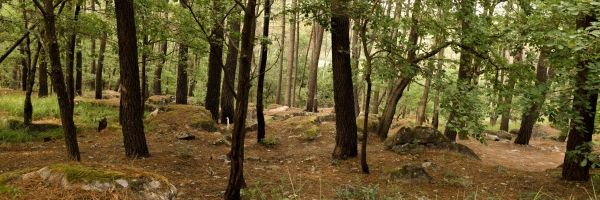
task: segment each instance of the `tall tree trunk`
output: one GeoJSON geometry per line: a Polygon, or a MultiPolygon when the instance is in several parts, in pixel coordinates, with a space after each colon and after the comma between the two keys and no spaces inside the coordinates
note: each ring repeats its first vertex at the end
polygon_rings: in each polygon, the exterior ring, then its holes
{"type": "MultiPolygon", "coordinates": [[[[289,45],[287,57],[288,66],[287,71],[287,80],[285,98],[285,105],[292,107],[293,84],[295,79],[294,72],[296,64],[295,59],[296,39],[296,23],[297,19],[295,13],[292,13],[291,21],[292,23],[292,27],[289,32],[289,45]]],[[[292,9],[295,9],[297,6],[297,0],[292,0],[292,9]]]]}
{"type": "Polygon", "coordinates": [[[332,15],[331,20],[332,59],[335,111],[336,113],[336,144],[332,155],[334,159],[346,159],[357,156],[357,133],[356,120],[354,106],[354,101],[348,101],[348,99],[354,99],[353,91],[351,58],[349,53],[350,49],[349,33],[350,23],[349,17],[347,13],[348,0],[333,0],[331,6],[332,15]]]}
{"type": "MultiPolygon", "coordinates": [[[[219,110],[219,106],[221,82],[221,74],[223,63],[223,45],[224,35],[223,26],[221,25],[219,20],[217,20],[214,25],[209,41],[210,47],[209,60],[208,73],[208,77],[206,85],[207,87],[205,99],[205,107],[211,114],[214,121],[218,120],[219,110]]],[[[213,6],[214,16],[219,16],[222,11],[222,6],[219,0],[213,0],[213,6]]]]}
{"type": "MultiPolygon", "coordinates": [[[[284,55],[285,51],[285,43],[286,23],[286,10],[286,6],[287,0],[282,0],[282,13],[281,11],[282,20],[281,39],[280,37],[281,43],[280,47],[281,55],[283,55],[284,55]]],[[[283,81],[282,83],[283,76],[284,60],[283,56],[282,56],[280,60],[279,61],[279,70],[278,75],[276,93],[277,91],[276,98],[276,104],[282,104],[281,99],[282,87],[283,81]]]]}
{"type": "MultiPolygon", "coordinates": [[[[74,31],[73,33],[71,33],[68,40],[67,55],[66,78],[67,90],[71,104],[72,105],[74,105],[73,100],[74,102],[75,90],[74,65],[75,65],[75,50],[77,41],[76,34],[74,31]]],[[[75,23],[78,19],[79,14],[80,10],[80,1],[77,1],[75,7],[74,16],[73,20],[75,23]]]]}
{"type": "Polygon", "coordinates": [[[232,17],[228,20],[230,32],[228,35],[228,47],[226,61],[224,68],[224,75],[222,87],[221,98],[221,123],[224,123],[228,121],[233,122],[234,116],[234,94],[236,74],[237,62],[239,51],[238,51],[240,40],[239,42],[240,22],[236,17],[232,17]]]}
{"type": "Polygon", "coordinates": [[[371,90],[372,84],[371,80],[372,64],[372,56],[369,49],[367,38],[367,28],[368,22],[366,19],[360,28],[360,35],[362,43],[362,47],[366,60],[365,67],[366,67],[364,75],[367,89],[366,94],[364,105],[365,114],[363,124],[363,139],[361,145],[361,169],[364,174],[369,174],[369,169],[367,161],[367,152],[366,150],[368,142],[368,136],[369,128],[368,130],[369,118],[369,108],[371,96],[371,90]]]}
{"type": "Polygon", "coordinates": [[[521,119],[521,123],[518,135],[514,142],[515,144],[528,145],[531,137],[533,128],[539,116],[542,106],[543,106],[548,88],[547,82],[548,76],[547,57],[550,52],[547,48],[543,48],[540,53],[536,71],[536,76],[535,91],[536,93],[530,96],[532,102],[527,109],[524,109],[521,119]]]}
{"type": "MultiPolygon", "coordinates": [[[[258,130],[257,131],[257,142],[260,144],[265,137],[265,123],[263,111],[263,95],[265,74],[267,62],[268,46],[267,42],[263,41],[261,44],[261,49],[260,58],[258,79],[257,88],[257,100],[256,105],[258,130]]],[[[264,0],[264,12],[263,35],[262,37],[265,41],[269,36],[269,27],[270,19],[271,5],[270,0],[264,0]]]]}
{"type": "MultiPolygon", "coordinates": [[[[562,179],[572,181],[585,181],[589,180],[589,170],[592,164],[591,162],[583,163],[587,158],[592,150],[592,145],[587,144],[592,141],[592,136],[595,128],[594,121],[595,123],[596,110],[598,99],[598,89],[591,87],[599,74],[591,70],[589,65],[598,60],[589,60],[589,57],[581,56],[576,56],[579,60],[575,82],[575,86],[573,104],[573,110],[575,113],[575,118],[571,120],[570,129],[568,136],[567,144],[562,173],[562,179]]],[[[596,16],[582,14],[577,20],[577,28],[587,31],[587,27],[592,26],[592,23],[597,21],[596,16]]],[[[596,53],[593,49],[583,49],[588,53],[596,53]]]]}
{"type": "Polygon", "coordinates": [[[73,119],[73,107],[69,98],[66,87],[61,65],[60,52],[56,32],[54,8],[52,0],[44,0],[44,6],[40,5],[38,1],[34,0],[37,6],[41,10],[44,17],[44,23],[45,29],[44,34],[45,42],[51,65],[51,74],[52,84],[58,100],[62,124],[65,137],[65,141],[67,149],[68,159],[76,161],[80,161],[80,156],[76,134],[76,128],[73,119]]]}
{"type": "Polygon", "coordinates": [[[250,87],[250,73],[253,55],[253,41],[255,29],[255,14],[256,0],[248,0],[245,9],[244,24],[241,36],[241,50],[239,65],[237,92],[237,102],[234,121],[235,121],[234,128],[232,135],[231,156],[231,165],[228,184],[225,194],[225,200],[237,200],[241,199],[240,192],[241,188],[245,185],[243,173],[244,150],[245,130],[245,122],[247,115],[248,99],[248,95],[250,87]]]}
{"type": "MultiPolygon", "coordinates": [[[[435,91],[435,95],[433,105],[434,103],[433,110],[433,114],[431,123],[432,127],[436,129],[437,130],[439,126],[439,109],[440,103],[441,89],[436,87],[435,91]]],[[[439,52],[438,56],[437,69],[435,73],[436,80],[441,80],[443,73],[443,60],[445,57],[444,53],[444,49],[443,49],[439,52]]]]}
{"type": "MultiPolygon", "coordinates": [[[[354,86],[353,84],[354,106],[356,116],[358,116],[360,112],[359,96],[359,88],[358,84],[359,84],[358,78],[359,70],[359,62],[361,54],[361,50],[359,41],[359,37],[358,30],[357,32],[355,27],[354,29],[351,40],[352,50],[351,48],[352,70],[352,75],[354,86]]],[[[354,20],[354,26],[356,27],[360,26],[360,22],[356,20],[354,20]]]]}
{"type": "MultiPolygon", "coordinates": [[[[95,74],[96,70],[96,40],[97,39],[93,38],[91,40],[91,65],[90,70],[91,74],[95,74]]],[[[91,4],[91,13],[93,13],[97,10],[95,8],[96,2],[95,0],[90,2],[91,4]]],[[[91,85],[94,86],[91,88],[95,88],[95,86],[91,85]]],[[[93,81],[92,84],[94,84],[93,81]]]]}
{"type": "MultiPolygon", "coordinates": [[[[452,141],[456,141],[456,137],[459,130],[462,128],[457,118],[461,118],[464,114],[459,107],[461,106],[460,98],[464,97],[472,88],[471,81],[472,54],[463,49],[460,53],[458,79],[456,84],[458,93],[456,95],[451,101],[452,105],[444,133],[447,138],[452,141]]],[[[461,26],[461,39],[460,43],[468,47],[471,43],[466,38],[471,35],[471,27],[470,20],[473,16],[475,12],[475,2],[472,0],[461,0],[460,3],[458,15],[461,26]]]]}
{"type": "MultiPolygon", "coordinates": [[[[509,132],[509,125],[511,116],[513,93],[516,82],[516,78],[513,73],[512,75],[509,71],[508,78],[509,78],[507,86],[507,90],[505,90],[503,105],[504,108],[501,117],[500,131],[501,130],[509,132]]],[[[514,61],[516,64],[522,62],[523,50],[521,46],[517,51],[514,58],[514,61]]]]}
{"type": "Polygon", "coordinates": [[[161,43],[160,52],[160,59],[158,64],[154,72],[153,89],[153,94],[156,95],[162,95],[162,73],[166,60],[168,44],[167,40],[163,40],[161,43]]]}
{"type": "Polygon", "coordinates": [[[315,38],[312,44],[313,46],[313,51],[311,56],[310,69],[308,85],[308,96],[306,102],[306,111],[311,112],[317,112],[317,101],[316,97],[317,89],[317,83],[318,67],[321,50],[322,43],[324,31],[323,27],[315,21],[314,25],[315,27],[315,38]]]}
{"type": "MultiPolygon", "coordinates": [[[[417,118],[416,122],[417,126],[421,126],[426,120],[426,111],[428,99],[432,76],[432,74],[430,74],[426,76],[426,78],[422,95],[420,99],[418,109],[416,114],[417,118]]],[[[429,62],[429,67],[430,71],[434,71],[433,62],[429,62]]]]}
{"type": "Polygon", "coordinates": [[[125,153],[127,157],[132,158],[148,157],[150,156],[146,142],[143,120],[143,109],[139,75],[136,30],[134,13],[133,0],[115,0],[115,9],[117,25],[117,33],[119,52],[119,58],[120,72],[122,87],[120,98],[120,113],[125,153]]]}
{"type": "Polygon", "coordinates": [[[30,66],[27,83],[28,83],[24,102],[24,124],[29,126],[32,122],[33,108],[31,100],[31,97],[35,80],[36,64],[37,66],[38,59],[42,45],[40,41],[38,41],[36,52],[32,62],[30,66]]]}
{"type": "Polygon", "coordinates": [[[40,53],[40,62],[38,75],[39,77],[39,82],[38,80],[39,86],[38,93],[38,97],[44,97],[48,96],[48,77],[47,62],[47,58],[45,50],[44,51],[43,47],[40,53]]]}
{"type": "Polygon", "coordinates": [[[179,57],[177,71],[177,75],[176,96],[176,104],[187,104],[188,82],[188,48],[186,44],[180,43],[179,46],[179,57]]]}
{"type": "Polygon", "coordinates": [[[142,58],[141,56],[142,61],[141,63],[142,77],[141,84],[142,82],[141,93],[142,101],[142,105],[144,104],[145,100],[149,97],[148,90],[148,83],[147,79],[146,70],[148,58],[148,54],[146,49],[144,48],[148,48],[149,42],[149,40],[148,35],[144,35],[142,41],[142,43],[144,50],[142,53],[142,58]]]}
{"type": "MultiPolygon", "coordinates": [[[[295,100],[297,96],[297,103],[298,105],[301,100],[301,92],[303,87],[305,87],[304,78],[305,80],[306,74],[306,70],[308,62],[308,55],[310,52],[315,35],[315,26],[314,26],[311,28],[311,32],[305,53],[304,57],[304,61],[302,69],[302,72],[299,79],[295,79],[301,83],[298,86],[298,90],[295,94],[295,100]]],[[[298,37],[300,37],[299,35],[298,33],[298,37]]]]}
{"type": "MultiPolygon", "coordinates": [[[[297,81],[299,80],[298,75],[299,54],[300,36],[300,20],[295,20],[295,28],[296,34],[294,53],[294,64],[293,77],[291,99],[291,103],[290,107],[295,107],[297,103],[296,100],[296,91],[297,81]]],[[[295,14],[295,19],[299,19],[299,15],[296,11],[295,14]]]]}
{"type": "Polygon", "coordinates": [[[95,98],[98,99],[102,99],[102,92],[104,87],[104,83],[102,78],[104,65],[104,60],[106,49],[106,45],[108,36],[107,33],[103,33],[103,34],[100,41],[100,46],[99,51],[98,60],[95,73],[95,98]]]}
{"type": "MultiPolygon", "coordinates": [[[[76,70],[75,85],[75,89],[78,96],[83,96],[82,84],[83,78],[82,72],[83,73],[82,69],[83,65],[82,61],[83,61],[81,48],[78,48],[76,52],[76,70]]],[[[81,40],[78,40],[80,47],[81,43],[80,45],[81,40]]]]}
{"type": "MultiPolygon", "coordinates": [[[[378,127],[378,136],[382,139],[386,139],[393,120],[398,102],[402,96],[404,91],[413,78],[412,76],[404,76],[397,79],[392,87],[392,89],[389,93],[380,123],[378,127]]],[[[416,68],[416,58],[417,44],[419,36],[418,32],[419,24],[418,17],[421,11],[421,0],[415,0],[413,4],[413,14],[411,18],[411,27],[409,33],[409,37],[408,41],[410,45],[407,52],[407,61],[411,67],[416,68]]]]}

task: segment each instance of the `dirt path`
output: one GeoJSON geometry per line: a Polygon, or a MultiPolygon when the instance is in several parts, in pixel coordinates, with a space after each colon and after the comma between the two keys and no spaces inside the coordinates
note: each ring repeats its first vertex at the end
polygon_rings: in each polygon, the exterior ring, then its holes
{"type": "Polygon", "coordinates": [[[474,140],[464,140],[458,142],[472,148],[481,158],[484,164],[493,165],[500,165],[509,168],[527,171],[540,172],[549,169],[557,168],[563,162],[565,149],[565,143],[548,140],[532,140],[529,146],[516,145],[511,141],[488,141],[486,145],[474,140]]]}

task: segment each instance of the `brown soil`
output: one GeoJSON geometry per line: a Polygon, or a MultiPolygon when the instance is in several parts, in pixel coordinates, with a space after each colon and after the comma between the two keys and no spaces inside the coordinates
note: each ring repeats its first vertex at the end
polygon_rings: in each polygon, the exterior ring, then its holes
{"type": "MultiPolygon", "coordinates": [[[[368,156],[371,174],[360,174],[358,158],[342,161],[335,161],[331,159],[335,135],[335,125],[332,121],[320,123],[321,136],[313,141],[300,140],[282,120],[276,120],[267,126],[267,137],[276,137],[280,141],[272,148],[257,144],[254,131],[246,134],[244,176],[251,191],[259,190],[269,199],[336,199],[336,194],[341,188],[349,186],[357,188],[370,186],[378,188],[378,198],[389,197],[393,199],[464,199],[468,198],[493,199],[532,199],[537,196],[543,199],[586,199],[593,196],[590,183],[571,183],[559,180],[560,170],[555,168],[561,163],[565,144],[548,141],[533,141],[532,146],[524,147],[502,142],[489,142],[487,146],[473,141],[460,141],[480,154],[481,162],[458,154],[441,151],[429,151],[412,154],[399,154],[385,150],[379,140],[369,135],[368,156]],[[391,180],[387,173],[405,164],[420,164],[431,161],[431,166],[425,169],[434,177],[431,183],[413,183],[391,180]],[[553,150],[556,145],[560,152],[553,150]]],[[[216,134],[196,129],[179,129],[189,116],[183,112],[177,115],[159,113],[156,119],[149,120],[156,124],[148,124],[147,140],[152,156],[146,159],[130,160],[125,158],[119,129],[108,129],[100,133],[90,130],[82,130],[78,138],[82,156],[83,164],[94,164],[131,167],[165,176],[178,188],[178,199],[221,199],[226,187],[230,164],[223,159],[229,150],[228,146],[211,144],[219,138],[216,134]],[[175,139],[176,131],[189,131],[196,136],[195,140],[184,141],[175,139]]],[[[66,162],[64,141],[52,141],[21,144],[0,144],[0,173],[26,168],[39,168],[56,163],[66,162]]],[[[32,183],[32,186],[20,185],[25,193],[22,199],[38,198],[43,199],[119,199],[119,194],[100,193],[89,196],[78,195],[81,191],[58,190],[49,186],[32,183]]],[[[200,108],[193,106],[179,106],[189,112],[200,108]]]]}

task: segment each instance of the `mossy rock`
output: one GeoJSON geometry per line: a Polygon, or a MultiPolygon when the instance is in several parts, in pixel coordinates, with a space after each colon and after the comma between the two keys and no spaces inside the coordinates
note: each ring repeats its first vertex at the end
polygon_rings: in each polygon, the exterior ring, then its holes
{"type": "Polygon", "coordinates": [[[320,137],[320,130],[318,126],[316,125],[311,125],[305,126],[299,125],[293,129],[296,132],[302,132],[301,137],[301,139],[308,141],[312,141],[320,137]]]}
{"type": "MultiPolygon", "coordinates": [[[[379,120],[378,120],[376,115],[371,115],[369,116],[368,125],[368,129],[366,129],[370,132],[377,132],[378,127],[379,123],[379,120]]],[[[364,116],[360,116],[356,118],[356,122],[357,128],[360,133],[362,133],[364,129],[364,116]]]]}
{"type": "Polygon", "coordinates": [[[388,171],[389,177],[390,179],[394,180],[398,180],[404,182],[411,182],[427,183],[431,181],[433,179],[431,175],[429,175],[425,169],[425,168],[420,165],[416,164],[410,164],[408,165],[404,165],[399,168],[393,170],[389,172],[388,171]]]}
{"type": "Polygon", "coordinates": [[[320,131],[319,126],[320,122],[317,116],[297,116],[286,120],[284,123],[288,124],[293,127],[292,132],[298,135],[299,135],[302,140],[305,140],[310,141],[314,140],[320,136],[320,131]]]}

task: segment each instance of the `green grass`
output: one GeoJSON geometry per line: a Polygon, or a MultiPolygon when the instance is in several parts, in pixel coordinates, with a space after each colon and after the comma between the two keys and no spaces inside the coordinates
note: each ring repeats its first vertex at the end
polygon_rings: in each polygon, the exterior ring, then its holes
{"type": "Polygon", "coordinates": [[[56,164],[49,167],[51,170],[55,170],[64,173],[67,180],[74,183],[83,182],[90,182],[94,181],[105,182],[111,182],[118,179],[127,177],[121,173],[110,171],[102,171],[83,166],[79,165],[60,164],[56,164]]]}
{"type": "Polygon", "coordinates": [[[14,143],[18,143],[43,140],[44,138],[57,139],[63,138],[63,131],[60,126],[46,125],[35,125],[28,127],[23,126],[22,122],[18,121],[13,118],[9,118],[0,120],[0,141],[5,142],[14,143]]]}

